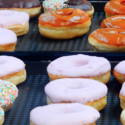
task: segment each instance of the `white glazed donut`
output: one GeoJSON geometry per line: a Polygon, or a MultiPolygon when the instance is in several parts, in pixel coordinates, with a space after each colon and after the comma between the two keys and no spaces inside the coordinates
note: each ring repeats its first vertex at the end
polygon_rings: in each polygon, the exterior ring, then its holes
{"type": "Polygon", "coordinates": [[[53,80],[63,78],[85,78],[94,79],[101,82],[107,84],[110,79],[111,74],[110,73],[111,68],[110,64],[108,60],[102,57],[90,56],[79,54],[80,55],[67,56],[61,57],[53,61],[48,65],[47,70],[48,74],[50,78],[50,80],[53,80]]]}
{"type": "Polygon", "coordinates": [[[9,56],[0,56],[0,79],[5,80],[11,82],[16,85],[17,85],[23,82],[23,80],[24,82],[26,78],[26,74],[25,65],[23,61],[15,57],[9,56]]]}
{"type": "Polygon", "coordinates": [[[30,125],[95,125],[96,123],[96,122],[100,116],[99,112],[93,108],[89,106],[84,105],[77,103],[74,103],[70,104],[53,104],[45,106],[38,107],[34,109],[30,112],[30,125]]]}
{"type": "Polygon", "coordinates": [[[6,10],[0,10],[0,28],[6,28],[11,30],[16,33],[17,36],[23,35],[27,33],[29,29],[29,15],[27,13],[23,12],[16,11],[6,10]]]}
{"type": "Polygon", "coordinates": [[[0,51],[11,51],[15,50],[15,46],[17,41],[17,37],[15,33],[12,31],[7,29],[1,28],[0,29],[0,51]]]}
{"type": "Polygon", "coordinates": [[[125,125],[125,109],[124,109],[121,114],[120,119],[123,125],[125,125]]]}
{"type": "Polygon", "coordinates": [[[49,83],[45,86],[45,92],[48,98],[47,101],[48,104],[53,103],[80,103],[91,106],[99,111],[103,109],[106,106],[107,102],[107,92],[108,90],[106,85],[97,81],[89,79],[73,78],[74,79],[68,78],[63,78],[65,79],[61,79],[55,80],[49,83]]]}

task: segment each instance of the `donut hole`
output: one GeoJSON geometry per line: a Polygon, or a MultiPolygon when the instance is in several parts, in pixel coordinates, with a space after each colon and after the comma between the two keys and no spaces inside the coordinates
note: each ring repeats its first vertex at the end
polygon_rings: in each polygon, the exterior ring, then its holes
{"type": "Polygon", "coordinates": [[[87,60],[79,60],[74,62],[74,67],[79,67],[87,65],[89,61],[87,60]]]}
{"type": "Polygon", "coordinates": [[[4,10],[0,12],[0,15],[7,16],[13,15],[14,12],[12,11],[4,11],[4,10]]]}
{"type": "Polygon", "coordinates": [[[124,1],[120,1],[120,4],[125,6],[125,1],[123,0],[124,1]]]}

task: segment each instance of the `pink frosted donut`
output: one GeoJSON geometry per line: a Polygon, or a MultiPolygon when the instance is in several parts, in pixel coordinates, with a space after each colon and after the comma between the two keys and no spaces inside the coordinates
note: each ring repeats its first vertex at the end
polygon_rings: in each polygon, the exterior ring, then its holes
{"type": "Polygon", "coordinates": [[[16,33],[17,36],[23,35],[27,33],[29,29],[29,15],[27,13],[23,12],[16,11],[6,10],[0,10],[0,28],[6,28],[11,30],[16,33]]]}
{"type": "Polygon", "coordinates": [[[0,79],[5,80],[11,82],[16,85],[17,85],[23,82],[23,80],[24,82],[26,78],[26,74],[25,65],[23,61],[15,57],[9,56],[0,56],[0,79]]]}
{"type": "Polygon", "coordinates": [[[15,33],[12,31],[7,29],[1,28],[0,29],[0,51],[11,51],[15,50],[15,46],[17,41],[17,37],[15,33]]]}
{"type": "Polygon", "coordinates": [[[67,56],[61,57],[53,61],[48,65],[47,70],[48,74],[50,78],[50,80],[53,80],[63,78],[85,78],[94,79],[101,82],[107,84],[110,79],[111,74],[110,73],[111,68],[110,64],[108,60],[102,57],[90,56],[79,54],[80,55],[67,56]]]}
{"type": "Polygon", "coordinates": [[[30,112],[30,125],[95,125],[96,123],[96,122],[100,116],[99,112],[93,108],[89,106],[84,105],[77,103],[74,103],[70,104],[53,104],[45,106],[38,107],[34,109],[30,112]]]}
{"type": "Polygon", "coordinates": [[[114,69],[113,73],[115,77],[118,81],[119,83],[123,84],[124,81],[125,83],[125,61],[122,61],[116,65],[114,69]]]}
{"type": "Polygon", "coordinates": [[[91,106],[94,108],[95,108],[100,111],[101,110],[106,106],[107,102],[107,92],[108,90],[106,85],[97,81],[89,79],[73,78],[74,79],[68,78],[63,78],[65,79],[61,79],[55,80],[49,83],[45,86],[45,92],[48,98],[47,97],[47,102],[48,104],[53,103],[80,103],[91,106]]]}

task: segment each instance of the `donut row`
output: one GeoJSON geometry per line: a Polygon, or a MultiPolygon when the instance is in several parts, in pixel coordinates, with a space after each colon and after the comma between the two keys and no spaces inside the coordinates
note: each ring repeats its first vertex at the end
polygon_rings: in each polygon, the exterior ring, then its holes
{"type": "Polygon", "coordinates": [[[124,52],[125,50],[125,31],[124,33],[125,27],[125,15],[124,8],[125,10],[124,1],[122,0],[112,0],[108,2],[107,3],[105,6],[105,10],[104,8],[106,15],[107,19],[104,19],[102,23],[101,24],[101,28],[103,29],[98,29],[93,32],[89,35],[88,40],[94,51],[109,51],[109,52],[113,51],[117,52],[121,51],[124,52]]]}
{"type": "MultiPolygon", "coordinates": [[[[102,110],[106,105],[107,103],[107,97],[108,89],[106,85],[109,82],[111,74],[110,72],[111,70],[111,66],[109,61],[105,58],[101,57],[91,56],[80,54],[76,55],[68,56],[61,57],[53,61],[48,65],[47,69],[48,75],[50,79],[51,82],[46,85],[44,90],[47,96],[46,98],[48,106],[40,106],[34,109],[30,112],[30,125],[42,125],[46,124],[48,125],[52,124],[56,125],[60,124],[67,125],[74,124],[81,125],[79,124],[91,125],[95,125],[100,115],[98,111],[102,110]],[[82,114],[82,113],[86,114],[86,116],[82,114]],[[42,119],[43,115],[45,119],[42,119]],[[59,120],[56,121],[55,118],[59,120]],[[74,119],[70,119],[74,117],[74,119]],[[93,121],[93,117],[95,118],[93,121]],[[84,110],[81,109],[83,108],[84,110]],[[92,113],[95,112],[94,114],[92,113]]],[[[113,73],[117,80],[121,83],[125,82],[124,75],[125,75],[124,69],[125,61],[122,61],[115,66],[114,71],[113,73]]],[[[119,95],[121,108],[125,110],[125,83],[124,83],[122,87],[119,95]]],[[[121,115],[122,119],[123,115],[121,115]]]]}

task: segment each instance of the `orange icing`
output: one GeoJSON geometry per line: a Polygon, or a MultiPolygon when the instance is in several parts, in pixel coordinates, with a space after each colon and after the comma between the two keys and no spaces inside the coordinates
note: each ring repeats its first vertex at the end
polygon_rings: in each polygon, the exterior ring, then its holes
{"type": "Polygon", "coordinates": [[[103,21],[101,25],[102,28],[112,28],[125,29],[125,15],[116,15],[118,16],[113,16],[108,18],[104,20],[103,21]]]}
{"type": "Polygon", "coordinates": [[[125,12],[125,0],[112,0],[108,2],[107,3],[105,6],[105,12],[107,12],[109,14],[121,14],[122,15],[123,14],[124,16],[125,12]]]}
{"type": "Polygon", "coordinates": [[[48,24],[56,27],[61,26],[59,27],[64,26],[72,26],[78,24],[82,24],[88,21],[89,19],[90,21],[90,18],[87,13],[83,11],[78,9],[68,8],[69,9],[64,9],[52,11],[42,14],[39,18],[39,23],[42,25],[48,24]]]}
{"type": "Polygon", "coordinates": [[[107,28],[103,29],[99,29],[91,33],[89,37],[93,37],[94,39],[98,40],[98,42],[111,45],[118,46],[125,46],[125,30],[121,29],[110,28],[107,28]]]}

